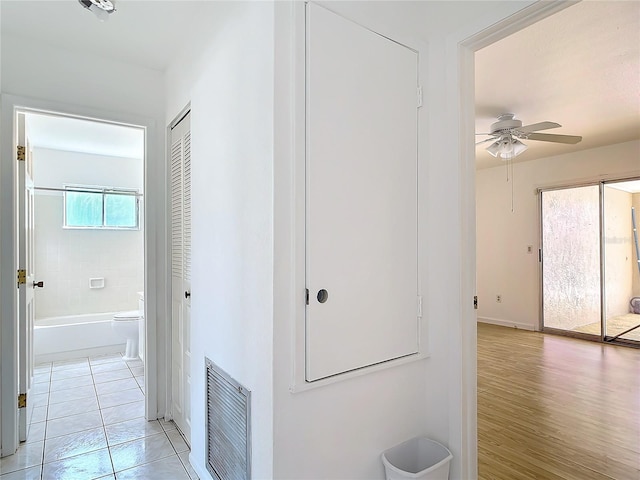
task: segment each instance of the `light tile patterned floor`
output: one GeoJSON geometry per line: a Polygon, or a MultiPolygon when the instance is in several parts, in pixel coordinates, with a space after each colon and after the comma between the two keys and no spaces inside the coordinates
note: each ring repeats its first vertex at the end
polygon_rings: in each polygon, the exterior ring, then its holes
{"type": "Polygon", "coordinates": [[[21,444],[16,454],[0,459],[0,480],[74,480],[115,479],[192,480],[198,478],[188,461],[189,449],[173,422],[157,421],[147,422],[144,417],[144,380],[142,364],[139,360],[124,362],[119,354],[38,365],[35,370],[34,383],[30,400],[34,405],[27,442],[21,444]]]}

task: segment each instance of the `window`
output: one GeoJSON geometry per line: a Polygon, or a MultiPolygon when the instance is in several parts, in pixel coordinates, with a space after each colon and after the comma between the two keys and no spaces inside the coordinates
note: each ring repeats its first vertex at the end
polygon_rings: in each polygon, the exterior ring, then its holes
{"type": "Polygon", "coordinates": [[[132,229],[137,230],[139,226],[138,192],[134,190],[100,187],[66,186],[64,194],[64,228],[114,229],[132,229]]]}

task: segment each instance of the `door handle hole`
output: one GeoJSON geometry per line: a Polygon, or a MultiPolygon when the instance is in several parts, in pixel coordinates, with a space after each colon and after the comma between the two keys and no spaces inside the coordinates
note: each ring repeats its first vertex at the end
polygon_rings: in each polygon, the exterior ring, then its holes
{"type": "Polygon", "coordinates": [[[323,289],[322,289],[318,291],[317,295],[317,299],[319,303],[325,303],[328,299],[328,294],[327,290],[323,289]]]}

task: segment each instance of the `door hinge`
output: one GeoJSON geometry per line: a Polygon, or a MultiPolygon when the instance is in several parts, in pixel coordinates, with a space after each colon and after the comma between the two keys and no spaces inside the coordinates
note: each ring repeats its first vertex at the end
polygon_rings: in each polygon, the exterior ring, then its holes
{"type": "Polygon", "coordinates": [[[423,312],[423,300],[422,296],[418,296],[417,299],[417,314],[418,318],[422,318],[423,312]]]}
{"type": "Polygon", "coordinates": [[[475,311],[476,310],[478,309],[478,297],[476,294],[473,298],[473,303],[475,311]]]}
{"type": "Polygon", "coordinates": [[[421,86],[420,85],[417,89],[417,107],[419,108],[423,106],[423,91],[421,86]]]}
{"type": "Polygon", "coordinates": [[[305,294],[305,304],[308,305],[309,305],[309,289],[305,289],[306,293],[305,294]]]}
{"type": "Polygon", "coordinates": [[[26,156],[25,153],[25,147],[20,145],[18,145],[17,148],[16,157],[17,155],[17,161],[25,161],[26,156]]]}
{"type": "Polygon", "coordinates": [[[22,269],[19,269],[17,272],[17,285],[19,286],[22,284],[26,284],[26,270],[22,269]]]}
{"type": "Polygon", "coordinates": [[[18,396],[18,408],[25,408],[27,405],[27,394],[25,393],[20,393],[18,396]]]}

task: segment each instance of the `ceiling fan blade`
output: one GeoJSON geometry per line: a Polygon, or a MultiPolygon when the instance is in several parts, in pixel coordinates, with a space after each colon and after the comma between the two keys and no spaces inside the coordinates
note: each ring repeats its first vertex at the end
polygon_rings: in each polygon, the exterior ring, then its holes
{"type": "Polygon", "coordinates": [[[475,145],[478,145],[492,141],[494,141],[498,139],[495,137],[491,137],[493,138],[486,139],[479,142],[476,142],[475,145]]]}
{"type": "Polygon", "coordinates": [[[556,128],[561,127],[561,125],[557,123],[553,122],[545,121],[546,122],[541,122],[516,128],[515,131],[523,133],[529,133],[537,131],[556,128]]]}
{"type": "Polygon", "coordinates": [[[527,139],[531,140],[551,142],[569,144],[576,144],[583,140],[581,136],[551,134],[531,133],[526,136],[527,139]]]}

